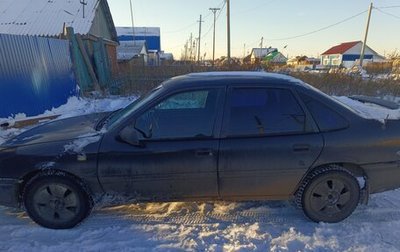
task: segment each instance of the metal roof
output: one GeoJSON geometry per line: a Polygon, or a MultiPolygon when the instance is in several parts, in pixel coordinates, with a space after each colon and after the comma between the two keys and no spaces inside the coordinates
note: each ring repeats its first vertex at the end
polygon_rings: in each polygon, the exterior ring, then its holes
{"type": "Polygon", "coordinates": [[[277,51],[277,48],[273,48],[269,47],[271,48],[253,48],[252,50],[252,54],[257,58],[262,58],[266,56],[267,55],[272,52],[277,51]]]}
{"type": "Polygon", "coordinates": [[[120,60],[130,60],[135,57],[142,55],[140,54],[147,55],[147,50],[146,41],[121,41],[119,46],[117,48],[117,59],[120,60]]]}
{"type": "Polygon", "coordinates": [[[332,47],[320,55],[338,54],[343,54],[350,49],[360,43],[363,43],[360,41],[352,41],[354,42],[349,42],[343,43],[339,45],[332,47]]]}
{"type": "Polygon", "coordinates": [[[64,23],[68,27],[73,27],[75,32],[81,34],[88,34],[91,28],[98,6],[104,1],[107,7],[109,6],[105,0],[85,0],[86,4],[85,6],[78,0],[0,0],[0,33],[6,34],[48,36],[51,37],[57,36],[63,32],[64,23]],[[85,10],[83,13],[83,7],[85,10]]]}
{"type": "Polygon", "coordinates": [[[132,36],[134,31],[134,36],[160,36],[160,28],[158,27],[134,27],[134,29],[131,28],[133,27],[116,27],[117,32],[118,36],[132,36]]]}

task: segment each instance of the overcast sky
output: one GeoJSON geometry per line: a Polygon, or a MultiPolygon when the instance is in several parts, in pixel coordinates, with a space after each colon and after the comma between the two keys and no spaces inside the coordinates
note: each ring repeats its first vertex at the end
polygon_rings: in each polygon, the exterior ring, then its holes
{"type": "MultiPolygon", "coordinates": [[[[290,57],[298,55],[317,56],[332,46],[345,42],[363,40],[368,8],[371,1],[363,0],[243,0],[231,0],[231,15],[232,55],[241,57],[251,51],[252,47],[260,47],[261,37],[264,37],[263,47],[276,47],[282,52],[290,57]],[[321,31],[312,33],[325,27],[332,25],[347,19],[349,20],[321,31]],[[295,38],[290,38],[308,33],[312,34],[295,38]]],[[[155,26],[161,28],[161,41],[163,50],[174,53],[175,58],[179,58],[186,42],[192,33],[197,39],[199,32],[198,21],[201,13],[205,22],[202,27],[202,54],[208,58],[212,57],[212,29],[213,17],[209,7],[224,7],[217,21],[216,52],[218,57],[226,54],[226,7],[223,0],[132,0],[134,12],[134,26],[155,26]]],[[[380,0],[373,3],[378,9],[373,9],[369,36],[367,44],[382,55],[390,53],[400,48],[400,0],[380,0]]],[[[114,20],[116,26],[131,26],[129,0],[108,0],[114,20]]]]}

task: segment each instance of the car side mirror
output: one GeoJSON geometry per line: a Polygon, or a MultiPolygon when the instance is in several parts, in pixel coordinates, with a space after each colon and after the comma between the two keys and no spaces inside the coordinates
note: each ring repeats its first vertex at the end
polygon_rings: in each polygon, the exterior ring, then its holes
{"type": "Polygon", "coordinates": [[[138,132],[135,128],[128,126],[121,130],[119,134],[119,139],[126,143],[127,143],[134,146],[140,146],[142,147],[143,145],[141,141],[140,142],[138,132]]]}

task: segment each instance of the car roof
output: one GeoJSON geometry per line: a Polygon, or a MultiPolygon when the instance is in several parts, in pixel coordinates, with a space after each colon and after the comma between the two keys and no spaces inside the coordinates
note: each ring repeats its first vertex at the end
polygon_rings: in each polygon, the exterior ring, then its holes
{"type": "Polygon", "coordinates": [[[217,84],[221,85],[240,83],[259,84],[264,83],[269,84],[286,85],[284,84],[290,85],[305,86],[304,82],[300,80],[290,76],[282,74],[262,72],[238,71],[233,71],[229,72],[212,72],[192,73],[185,75],[175,77],[167,81],[163,85],[170,89],[185,87],[210,86],[217,85],[217,84]]]}

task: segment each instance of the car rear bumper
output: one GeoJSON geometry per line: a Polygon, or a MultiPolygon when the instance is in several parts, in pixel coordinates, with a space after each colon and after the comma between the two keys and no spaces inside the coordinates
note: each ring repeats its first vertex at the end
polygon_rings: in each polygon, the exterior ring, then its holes
{"type": "Polygon", "coordinates": [[[368,178],[369,190],[371,194],[395,189],[400,188],[400,170],[399,163],[396,161],[392,162],[364,165],[362,166],[366,173],[368,178]]]}
{"type": "Polygon", "coordinates": [[[19,180],[15,179],[4,178],[0,178],[0,205],[12,207],[19,207],[18,193],[19,189],[19,180]]]}

